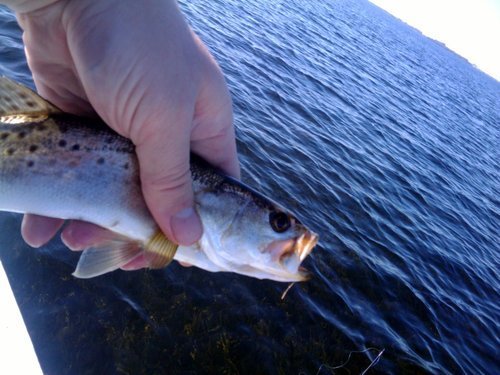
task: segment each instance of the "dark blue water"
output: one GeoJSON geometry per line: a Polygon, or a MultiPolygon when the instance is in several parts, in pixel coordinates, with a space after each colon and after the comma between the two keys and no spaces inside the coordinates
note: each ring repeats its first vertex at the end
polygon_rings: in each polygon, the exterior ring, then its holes
{"type": "MultiPolygon", "coordinates": [[[[211,49],[224,70],[234,98],[240,157],[244,172],[242,179],[297,212],[321,237],[320,245],[304,265],[315,275],[311,281],[292,287],[284,300],[279,299],[285,285],[228,274],[214,274],[174,265],[163,271],[118,272],[92,280],[74,280],[70,275],[76,260],[58,241],[37,252],[23,244],[18,234],[19,218],[8,214],[1,216],[0,256],[6,268],[44,371],[51,374],[144,373],[350,374],[363,372],[383,349],[380,359],[367,373],[499,374],[500,344],[500,246],[500,83],[472,67],[467,61],[365,1],[196,1],[181,3],[190,23],[211,49]]],[[[0,9],[0,74],[30,83],[18,29],[11,14],[0,9]]]]}

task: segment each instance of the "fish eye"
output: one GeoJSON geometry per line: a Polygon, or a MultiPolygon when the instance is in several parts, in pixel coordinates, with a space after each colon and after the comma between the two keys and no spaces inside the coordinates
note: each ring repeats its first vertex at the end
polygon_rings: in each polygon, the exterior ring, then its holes
{"type": "Polygon", "coordinates": [[[282,212],[276,212],[274,211],[269,214],[269,222],[273,230],[278,233],[282,233],[289,229],[291,225],[291,221],[288,215],[282,212]]]}

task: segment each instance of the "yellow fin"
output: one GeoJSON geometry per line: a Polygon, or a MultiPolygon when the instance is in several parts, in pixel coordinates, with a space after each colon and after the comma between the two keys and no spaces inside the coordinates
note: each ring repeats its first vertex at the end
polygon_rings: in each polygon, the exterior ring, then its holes
{"type": "Polygon", "coordinates": [[[29,122],[38,122],[47,118],[50,114],[61,113],[59,109],[41,97],[36,93],[30,89],[5,77],[0,77],[0,122],[12,124],[17,124],[29,122]]]}
{"type": "Polygon", "coordinates": [[[173,260],[178,247],[178,245],[169,240],[165,236],[162,232],[158,230],[145,246],[145,256],[149,263],[149,267],[153,269],[157,269],[162,268],[166,266],[173,260]]]}
{"type": "Polygon", "coordinates": [[[73,275],[78,278],[89,278],[101,275],[115,270],[123,266],[132,260],[144,251],[140,243],[133,241],[124,237],[118,237],[115,239],[107,241],[101,245],[84,250],[79,260],[73,275]]]}

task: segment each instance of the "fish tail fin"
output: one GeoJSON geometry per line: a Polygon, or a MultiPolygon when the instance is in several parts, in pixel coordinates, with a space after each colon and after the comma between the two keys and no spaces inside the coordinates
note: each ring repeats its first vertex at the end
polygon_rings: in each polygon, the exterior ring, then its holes
{"type": "Polygon", "coordinates": [[[98,276],[118,269],[132,260],[144,251],[140,243],[129,239],[116,239],[108,241],[101,245],[84,250],[79,260],[73,276],[84,279],[98,276]]]}

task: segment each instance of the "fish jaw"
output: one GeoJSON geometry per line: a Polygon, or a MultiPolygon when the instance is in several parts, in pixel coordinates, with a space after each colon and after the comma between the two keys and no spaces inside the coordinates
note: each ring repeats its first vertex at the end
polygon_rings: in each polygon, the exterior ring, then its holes
{"type": "Polygon", "coordinates": [[[274,241],[265,248],[265,251],[270,253],[273,260],[281,262],[286,261],[287,257],[294,256],[301,262],[307,257],[318,242],[318,234],[308,231],[298,237],[293,239],[279,240],[274,241]]]}
{"type": "Polygon", "coordinates": [[[315,232],[308,231],[298,238],[296,242],[295,252],[296,252],[299,258],[301,263],[312,251],[317,244],[319,240],[319,236],[315,232]]]}
{"type": "Polygon", "coordinates": [[[271,255],[271,258],[276,266],[267,271],[282,281],[307,281],[310,277],[306,269],[300,266],[303,261],[311,252],[316,245],[319,238],[317,234],[311,231],[307,231],[296,238],[285,240],[278,240],[272,242],[263,250],[271,255]]]}

